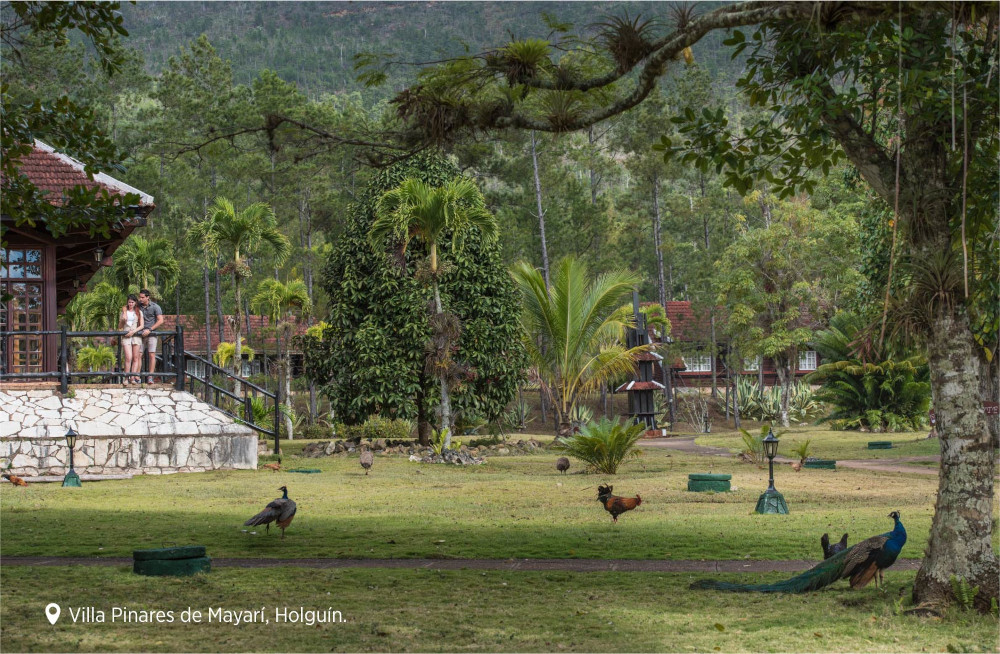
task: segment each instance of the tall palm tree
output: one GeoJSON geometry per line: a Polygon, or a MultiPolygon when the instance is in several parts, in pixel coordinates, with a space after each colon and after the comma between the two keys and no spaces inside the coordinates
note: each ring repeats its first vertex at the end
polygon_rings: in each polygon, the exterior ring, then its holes
{"type": "Polygon", "coordinates": [[[622,302],[640,281],[638,276],[623,270],[608,272],[590,280],[586,265],[573,257],[566,257],[557,264],[551,287],[546,287],[544,275],[527,262],[520,262],[513,267],[512,274],[522,290],[523,308],[521,323],[524,346],[557,413],[561,436],[570,432],[570,414],[581,393],[596,390],[605,382],[634,370],[636,356],[649,349],[648,345],[629,348],[622,345],[623,331],[630,323],[631,306],[622,306],[622,302]]]}
{"type": "Polygon", "coordinates": [[[152,282],[158,278],[163,288],[154,288],[154,297],[162,298],[162,293],[170,289],[177,281],[180,270],[173,253],[173,247],[170,242],[163,238],[147,239],[140,235],[132,235],[114,253],[114,263],[110,271],[111,276],[123,289],[134,283],[139,289],[150,289],[157,285],[152,282]]]}
{"type": "MultiPolygon", "coordinates": [[[[433,187],[418,179],[409,178],[381,197],[376,208],[376,218],[369,232],[369,240],[376,250],[384,248],[387,244],[399,247],[398,256],[401,261],[410,243],[415,240],[426,247],[434,298],[435,318],[434,324],[443,330],[446,322],[442,317],[444,313],[439,288],[440,266],[437,247],[450,232],[453,252],[461,249],[464,239],[473,228],[477,228],[484,244],[489,244],[497,240],[498,228],[494,216],[487,211],[483,197],[474,182],[465,178],[456,178],[439,187],[433,187]]],[[[447,361],[440,361],[437,366],[441,393],[441,431],[448,430],[444,446],[450,447],[451,411],[447,361]]]]}
{"type": "MultiPolygon", "coordinates": [[[[291,371],[289,357],[289,338],[293,330],[295,316],[305,316],[312,310],[307,285],[302,280],[296,279],[284,284],[277,280],[269,278],[261,282],[256,293],[251,300],[251,310],[269,316],[272,325],[276,326],[276,333],[281,373],[279,382],[284,386],[283,394],[287,405],[291,407],[290,392],[291,371]]],[[[283,412],[288,437],[292,440],[294,425],[289,411],[283,412]]],[[[278,453],[280,446],[276,443],[274,453],[278,453]]]]}
{"type": "MultiPolygon", "coordinates": [[[[235,300],[235,315],[240,317],[242,308],[241,282],[250,280],[251,271],[246,259],[268,249],[275,262],[279,264],[284,262],[291,250],[290,242],[278,229],[275,214],[267,203],[255,203],[238,212],[233,203],[224,197],[218,197],[209,209],[205,221],[194,226],[190,232],[190,239],[211,254],[222,256],[227,263],[220,272],[232,275],[235,300]]],[[[235,324],[234,344],[235,342],[234,373],[239,377],[241,356],[242,320],[236,319],[235,324]]]]}

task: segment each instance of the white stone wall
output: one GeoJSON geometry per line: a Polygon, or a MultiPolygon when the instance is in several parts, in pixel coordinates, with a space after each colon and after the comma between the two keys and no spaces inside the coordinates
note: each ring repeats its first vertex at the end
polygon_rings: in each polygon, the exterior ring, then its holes
{"type": "Polygon", "coordinates": [[[21,476],[64,474],[68,468],[68,450],[64,435],[71,425],[80,434],[74,455],[74,466],[79,473],[102,474],[165,474],[175,472],[193,472],[224,468],[255,469],[257,465],[257,434],[251,428],[236,423],[228,416],[187,392],[160,389],[96,388],[76,387],[74,397],[63,397],[55,390],[0,390],[0,455],[5,469],[10,462],[12,473],[21,476]]]}

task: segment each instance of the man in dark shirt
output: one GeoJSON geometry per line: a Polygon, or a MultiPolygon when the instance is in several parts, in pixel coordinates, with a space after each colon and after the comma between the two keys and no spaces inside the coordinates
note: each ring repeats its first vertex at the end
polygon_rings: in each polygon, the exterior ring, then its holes
{"type": "MultiPolygon", "coordinates": [[[[156,337],[153,333],[163,322],[163,312],[160,306],[152,301],[149,290],[143,288],[138,295],[139,307],[143,315],[144,327],[140,333],[144,350],[148,353],[148,370],[150,374],[155,372],[156,337]]],[[[150,377],[149,381],[154,384],[159,380],[155,377],[150,377]]]]}

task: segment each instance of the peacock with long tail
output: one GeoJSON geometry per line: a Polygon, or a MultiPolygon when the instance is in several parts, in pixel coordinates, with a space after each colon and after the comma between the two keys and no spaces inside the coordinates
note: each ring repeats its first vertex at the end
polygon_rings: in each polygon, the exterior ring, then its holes
{"type": "Polygon", "coordinates": [[[851,589],[862,588],[875,578],[877,587],[882,580],[882,571],[894,563],[908,538],[898,511],[893,511],[887,516],[894,520],[894,528],[886,533],[871,537],[835,554],[821,563],[801,574],[781,582],[770,584],[739,584],[704,579],[691,584],[691,589],[710,589],[735,592],[768,592],[802,593],[821,589],[840,579],[849,578],[851,589]]]}

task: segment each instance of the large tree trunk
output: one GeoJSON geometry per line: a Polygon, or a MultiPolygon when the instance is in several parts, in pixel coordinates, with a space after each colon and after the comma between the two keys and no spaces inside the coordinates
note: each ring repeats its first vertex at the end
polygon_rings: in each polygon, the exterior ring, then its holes
{"type": "Polygon", "coordinates": [[[219,343],[225,342],[224,329],[224,315],[222,303],[221,274],[218,271],[222,268],[219,258],[216,258],[216,271],[214,275],[215,297],[216,311],[218,323],[217,325],[218,331],[219,343]]]}
{"type": "Polygon", "coordinates": [[[426,398],[427,393],[426,390],[427,377],[422,367],[418,375],[418,389],[416,397],[417,417],[417,431],[418,441],[421,446],[429,446],[431,443],[431,436],[432,426],[428,414],[426,398]]]}
{"type": "Polygon", "coordinates": [[[998,597],[1000,568],[991,546],[993,511],[993,480],[996,451],[981,405],[979,392],[969,392],[980,387],[979,368],[967,317],[946,315],[934,320],[928,346],[928,361],[931,372],[932,392],[941,453],[938,494],[927,549],[914,586],[913,597],[918,604],[943,605],[952,597],[951,577],[959,578],[980,589],[975,602],[980,611],[990,610],[990,599],[998,597]]]}

